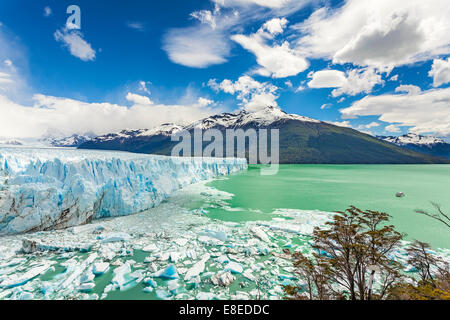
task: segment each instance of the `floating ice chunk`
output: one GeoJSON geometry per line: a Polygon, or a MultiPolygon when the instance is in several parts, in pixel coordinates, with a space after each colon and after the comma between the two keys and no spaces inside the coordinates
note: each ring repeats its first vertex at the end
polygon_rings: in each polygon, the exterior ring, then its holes
{"type": "Polygon", "coordinates": [[[294,276],[286,274],[281,274],[281,273],[278,275],[281,280],[294,280],[295,278],[294,276]]]}
{"type": "Polygon", "coordinates": [[[174,265],[170,265],[164,269],[161,270],[154,273],[153,276],[167,279],[178,279],[179,277],[175,266],[174,265]]]}
{"type": "Polygon", "coordinates": [[[196,299],[199,300],[212,300],[216,298],[216,295],[214,293],[210,292],[200,292],[196,295],[196,299]]]}
{"type": "Polygon", "coordinates": [[[84,292],[88,292],[92,290],[95,287],[95,283],[93,282],[89,282],[85,283],[82,283],[78,288],[79,291],[84,292]]]}
{"type": "Polygon", "coordinates": [[[114,276],[111,282],[114,286],[122,290],[129,288],[130,286],[134,284],[137,278],[135,275],[131,275],[131,269],[130,264],[126,263],[114,269],[113,274],[114,272],[114,276]]]}
{"type": "Polygon", "coordinates": [[[153,287],[149,286],[150,287],[145,287],[143,290],[144,292],[149,293],[153,292],[154,288],[153,290],[153,287]]]}
{"type": "Polygon", "coordinates": [[[244,271],[243,274],[244,277],[251,281],[255,281],[256,279],[257,278],[253,275],[251,270],[249,269],[248,269],[244,271]]]}
{"type": "Polygon", "coordinates": [[[249,294],[245,292],[241,291],[237,291],[235,295],[233,296],[233,300],[249,300],[250,298],[249,294]]]}
{"type": "Polygon", "coordinates": [[[180,285],[179,284],[178,280],[170,280],[172,281],[168,281],[168,287],[169,291],[173,294],[177,294],[177,291],[180,285]]]}
{"type": "Polygon", "coordinates": [[[250,228],[250,231],[258,238],[263,241],[267,243],[271,243],[270,239],[269,238],[265,232],[260,228],[256,226],[254,226],[250,228]]]}
{"type": "Polygon", "coordinates": [[[67,244],[63,243],[57,243],[51,242],[47,243],[42,240],[29,239],[25,238],[22,241],[22,245],[21,252],[28,254],[36,252],[56,251],[75,252],[73,251],[88,252],[91,248],[92,244],[88,243],[79,244],[71,243],[67,244]]]}
{"type": "Polygon", "coordinates": [[[102,243],[106,243],[122,241],[127,241],[131,239],[132,238],[129,234],[122,232],[118,232],[116,233],[111,233],[100,236],[100,238],[102,241],[102,243]]]}
{"type": "Polygon", "coordinates": [[[145,280],[144,278],[144,283],[147,284],[152,287],[155,288],[158,286],[156,281],[150,278],[146,278],[145,280]]]}
{"type": "Polygon", "coordinates": [[[30,292],[26,291],[19,290],[14,293],[12,299],[15,300],[30,300],[34,299],[34,294],[30,292]]]}
{"type": "Polygon", "coordinates": [[[152,243],[153,244],[150,244],[144,247],[142,250],[146,252],[154,252],[159,250],[157,246],[156,245],[152,243]]]}
{"type": "Polygon", "coordinates": [[[11,288],[23,285],[27,283],[29,281],[42,274],[46,272],[52,264],[53,263],[47,262],[42,265],[29,269],[28,271],[23,274],[18,275],[14,274],[12,275],[0,284],[0,287],[5,288],[11,288]]]}
{"type": "Polygon", "coordinates": [[[156,289],[155,293],[156,293],[157,298],[164,300],[166,300],[170,298],[170,293],[165,290],[161,289],[156,289]]]}
{"type": "Polygon", "coordinates": [[[100,232],[104,230],[105,229],[103,226],[96,224],[84,224],[86,225],[82,225],[76,226],[69,228],[69,232],[70,231],[75,234],[86,233],[91,233],[100,232]]]}
{"type": "Polygon", "coordinates": [[[220,231],[209,230],[205,230],[205,231],[198,234],[201,236],[205,236],[216,239],[220,241],[225,242],[228,240],[228,236],[224,232],[220,231]]]}
{"type": "Polygon", "coordinates": [[[89,271],[89,272],[86,273],[82,275],[80,279],[80,283],[86,283],[91,282],[93,281],[95,277],[94,273],[93,273],[89,271]]]}
{"type": "Polygon", "coordinates": [[[214,285],[219,286],[228,287],[236,278],[230,273],[232,272],[226,271],[227,272],[222,271],[211,277],[211,281],[214,285]]]}
{"type": "Polygon", "coordinates": [[[15,266],[22,263],[26,261],[26,258],[14,258],[6,263],[0,264],[0,269],[10,267],[15,266]]]}
{"type": "Polygon", "coordinates": [[[201,274],[204,271],[205,267],[205,263],[210,259],[210,255],[209,254],[205,254],[200,261],[199,261],[192,266],[186,273],[184,279],[186,281],[201,274]]]}
{"type": "Polygon", "coordinates": [[[170,252],[170,261],[175,263],[179,261],[180,260],[182,260],[185,256],[185,254],[178,252],[170,252]]]}
{"type": "Polygon", "coordinates": [[[173,240],[177,245],[181,246],[185,246],[187,244],[188,240],[189,239],[183,238],[178,238],[173,240]]]}
{"type": "Polygon", "coordinates": [[[109,268],[110,264],[106,262],[97,262],[99,263],[94,263],[92,270],[92,271],[94,274],[95,275],[100,275],[106,272],[109,268]]]}
{"type": "Polygon", "coordinates": [[[231,261],[225,266],[224,270],[227,271],[229,271],[233,273],[242,273],[244,270],[242,265],[236,262],[232,261],[231,261]]]}
{"type": "Polygon", "coordinates": [[[201,243],[203,243],[209,245],[222,245],[223,243],[223,242],[219,240],[212,237],[206,236],[207,235],[202,235],[198,237],[198,241],[201,243]]]}
{"type": "Polygon", "coordinates": [[[216,258],[215,261],[217,261],[217,262],[222,264],[230,262],[230,260],[226,254],[222,255],[216,258]]]}

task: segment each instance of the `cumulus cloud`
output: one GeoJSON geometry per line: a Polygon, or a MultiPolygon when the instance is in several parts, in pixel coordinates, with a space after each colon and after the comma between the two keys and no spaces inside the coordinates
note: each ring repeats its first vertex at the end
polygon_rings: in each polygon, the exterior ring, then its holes
{"type": "Polygon", "coordinates": [[[72,29],[66,27],[58,30],[54,33],[54,37],[56,41],[61,42],[67,47],[72,55],[84,61],[90,61],[95,60],[96,52],[86,40],[84,40],[83,35],[80,31],[72,29]]]}
{"type": "Polygon", "coordinates": [[[385,127],[385,130],[388,132],[396,133],[400,133],[401,131],[401,129],[395,125],[389,125],[385,127]]]}
{"type": "Polygon", "coordinates": [[[237,94],[237,98],[246,109],[250,111],[256,111],[269,106],[279,107],[276,100],[279,97],[275,94],[278,88],[272,84],[267,82],[262,83],[255,80],[251,77],[246,75],[240,77],[237,81],[233,81],[226,79],[219,83],[214,79],[209,80],[208,85],[217,92],[222,91],[233,95],[237,94]]]}
{"type": "Polygon", "coordinates": [[[295,50],[291,49],[288,41],[284,41],[281,45],[273,43],[271,46],[266,42],[272,40],[273,36],[283,32],[288,20],[275,18],[266,22],[256,33],[247,36],[240,34],[234,35],[230,38],[239,44],[244,48],[253,53],[256,57],[257,62],[262,68],[256,70],[256,73],[263,76],[271,76],[274,78],[282,78],[296,75],[309,67],[309,63],[301,56],[295,50]]]}
{"type": "Polygon", "coordinates": [[[322,70],[309,75],[312,79],[308,83],[309,88],[333,88],[340,87],[344,86],[347,81],[347,78],[344,72],[336,70],[322,70]]]}
{"type": "Polygon", "coordinates": [[[265,23],[262,27],[262,30],[266,30],[272,35],[274,35],[281,34],[289,21],[285,18],[273,18],[265,23]]]}
{"type": "Polygon", "coordinates": [[[34,103],[31,107],[15,103],[0,93],[0,132],[0,136],[6,137],[23,138],[39,137],[50,132],[55,132],[67,136],[75,133],[82,134],[90,132],[98,135],[120,131],[126,128],[132,129],[149,128],[168,122],[173,122],[181,124],[191,122],[211,115],[215,113],[204,100],[191,105],[173,105],[151,104],[147,97],[129,93],[126,98],[134,104],[130,107],[107,103],[89,103],[67,98],[49,96],[38,94],[33,97],[34,103]]]}
{"type": "Polygon", "coordinates": [[[375,85],[384,83],[380,75],[374,69],[369,68],[357,69],[350,70],[345,73],[337,70],[324,70],[309,74],[310,80],[307,85],[311,88],[338,88],[332,91],[332,96],[335,97],[345,94],[353,96],[362,93],[370,93],[375,85]]]}
{"type": "Polygon", "coordinates": [[[403,65],[427,60],[438,55],[450,53],[450,7],[447,0],[393,0],[347,0],[342,7],[334,9],[326,7],[317,10],[304,22],[300,23],[296,27],[301,33],[297,48],[308,57],[331,59],[335,63],[351,63],[362,66],[370,66],[389,71],[395,66],[403,65]]]}
{"type": "Polygon", "coordinates": [[[395,92],[404,92],[411,95],[416,95],[420,93],[421,91],[420,87],[413,85],[399,85],[395,90],[395,92]]]}
{"type": "Polygon", "coordinates": [[[126,97],[127,100],[135,104],[144,105],[152,105],[153,103],[148,97],[128,92],[127,96],[126,97]]]}
{"type": "Polygon", "coordinates": [[[429,73],[429,76],[433,78],[433,85],[434,87],[438,87],[444,84],[446,84],[450,82],[450,58],[447,58],[447,60],[436,59],[433,61],[432,68],[429,73]]]}
{"type": "Polygon", "coordinates": [[[348,120],[344,120],[346,121],[342,121],[328,122],[328,123],[341,127],[352,128],[352,126],[348,120]]]}
{"type": "Polygon", "coordinates": [[[411,127],[410,131],[416,133],[431,133],[442,136],[450,136],[450,114],[449,110],[450,100],[450,88],[443,89],[433,89],[421,92],[409,90],[406,94],[387,94],[376,96],[368,96],[354,103],[349,107],[340,110],[343,119],[355,118],[359,116],[379,116],[379,120],[400,126],[407,126],[411,127]]]}

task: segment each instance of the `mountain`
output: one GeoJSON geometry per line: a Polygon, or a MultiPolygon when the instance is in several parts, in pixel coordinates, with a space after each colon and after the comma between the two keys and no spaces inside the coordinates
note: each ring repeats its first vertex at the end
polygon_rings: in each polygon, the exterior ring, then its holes
{"type": "Polygon", "coordinates": [[[86,142],[92,139],[92,136],[87,135],[83,135],[73,134],[72,136],[68,137],[59,138],[53,137],[47,137],[40,140],[44,145],[46,145],[54,147],[77,147],[86,142]]]}
{"type": "Polygon", "coordinates": [[[434,156],[441,157],[450,158],[450,144],[443,140],[432,136],[424,136],[412,133],[410,133],[400,136],[377,136],[377,138],[397,145],[411,150],[434,156]]]}
{"type": "Polygon", "coordinates": [[[0,145],[13,146],[20,146],[24,144],[22,142],[18,140],[13,139],[11,140],[3,140],[5,141],[0,140],[0,145]]]}
{"type": "Polygon", "coordinates": [[[240,111],[215,115],[193,123],[184,127],[173,124],[166,124],[153,129],[125,130],[119,133],[100,136],[82,144],[79,148],[90,149],[118,150],[143,153],[170,155],[172,149],[178,142],[171,142],[170,135],[175,132],[184,129],[192,131],[196,128],[205,129],[217,129],[221,131],[228,129],[280,129],[280,163],[313,163],[336,164],[353,164],[366,163],[371,164],[398,163],[450,163],[444,159],[433,157],[399,147],[371,136],[349,128],[340,127],[314,119],[292,114],[288,114],[276,107],[267,107],[257,112],[240,111]]]}

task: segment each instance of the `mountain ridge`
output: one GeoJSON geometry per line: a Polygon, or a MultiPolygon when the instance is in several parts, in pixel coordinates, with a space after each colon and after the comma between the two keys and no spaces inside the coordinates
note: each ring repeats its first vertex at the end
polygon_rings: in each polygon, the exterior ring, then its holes
{"type": "Polygon", "coordinates": [[[202,119],[184,127],[173,124],[167,124],[153,129],[125,130],[117,134],[110,134],[97,137],[80,145],[80,149],[99,149],[170,155],[172,148],[178,143],[171,141],[169,132],[173,133],[179,130],[184,130],[192,131],[197,128],[202,129],[217,129],[221,131],[228,129],[280,129],[280,163],[343,164],[359,164],[365,163],[372,164],[431,163],[450,163],[450,161],[441,158],[433,157],[400,147],[350,128],[339,127],[332,124],[298,115],[289,114],[276,107],[269,106],[256,112],[250,112],[242,110],[231,113],[222,113],[202,119]]]}
{"type": "Polygon", "coordinates": [[[443,140],[439,138],[431,136],[425,136],[412,133],[410,133],[400,136],[377,136],[378,139],[386,141],[407,149],[426,154],[433,156],[441,157],[450,158],[450,144],[443,140]]]}

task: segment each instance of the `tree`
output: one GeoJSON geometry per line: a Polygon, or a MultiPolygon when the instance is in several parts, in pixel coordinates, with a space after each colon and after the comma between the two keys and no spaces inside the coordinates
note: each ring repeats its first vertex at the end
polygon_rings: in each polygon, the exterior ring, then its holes
{"type": "Polygon", "coordinates": [[[303,295],[302,290],[304,288],[300,288],[293,286],[287,286],[285,289],[289,296],[290,296],[294,299],[301,300],[307,299],[314,300],[327,300],[332,298],[333,296],[331,288],[329,264],[328,264],[321,255],[315,257],[315,261],[313,261],[304,256],[301,252],[296,252],[292,255],[295,261],[294,266],[296,269],[296,274],[306,282],[306,292],[307,296],[303,295]]]}
{"type": "MultiPolygon", "coordinates": [[[[295,260],[294,264],[297,274],[306,281],[308,289],[308,299],[348,298],[354,300],[365,300],[371,298],[383,298],[391,287],[401,279],[401,265],[388,257],[399,244],[404,236],[395,230],[393,226],[387,224],[390,217],[387,213],[368,210],[364,211],[352,206],[344,212],[338,212],[324,228],[315,228],[313,235],[313,247],[315,251],[311,260],[300,254],[294,255],[295,260]],[[375,295],[371,295],[372,281],[376,273],[378,285],[375,295]]],[[[287,293],[295,293],[291,288],[287,288],[287,293]]]]}
{"type": "Polygon", "coordinates": [[[434,284],[436,276],[444,276],[449,273],[448,268],[449,268],[448,263],[432,253],[430,250],[430,245],[416,240],[407,248],[407,251],[409,256],[408,263],[416,269],[420,277],[420,280],[425,283],[426,282],[434,284]]]}
{"type": "Polygon", "coordinates": [[[430,249],[430,245],[416,240],[407,249],[409,257],[408,262],[418,273],[419,279],[412,278],[409,282],[403,282],[398,284],[392,288],[389,293],[389,299],[414,300],[450,300],[450,277],[449,264],[433,253],[430,249]]]}
{"type": "Polygon", "coordinates": [[[436,203],[432,202],[431,203],[434,207],[436,209],[437,213],[430,213],[424,210],[415,210],[415,212],[421,214],[425,215],[442,223],[448,227],[450,228],[450,218],[448,215],[444,213],[440,205],[436,203]]]}

